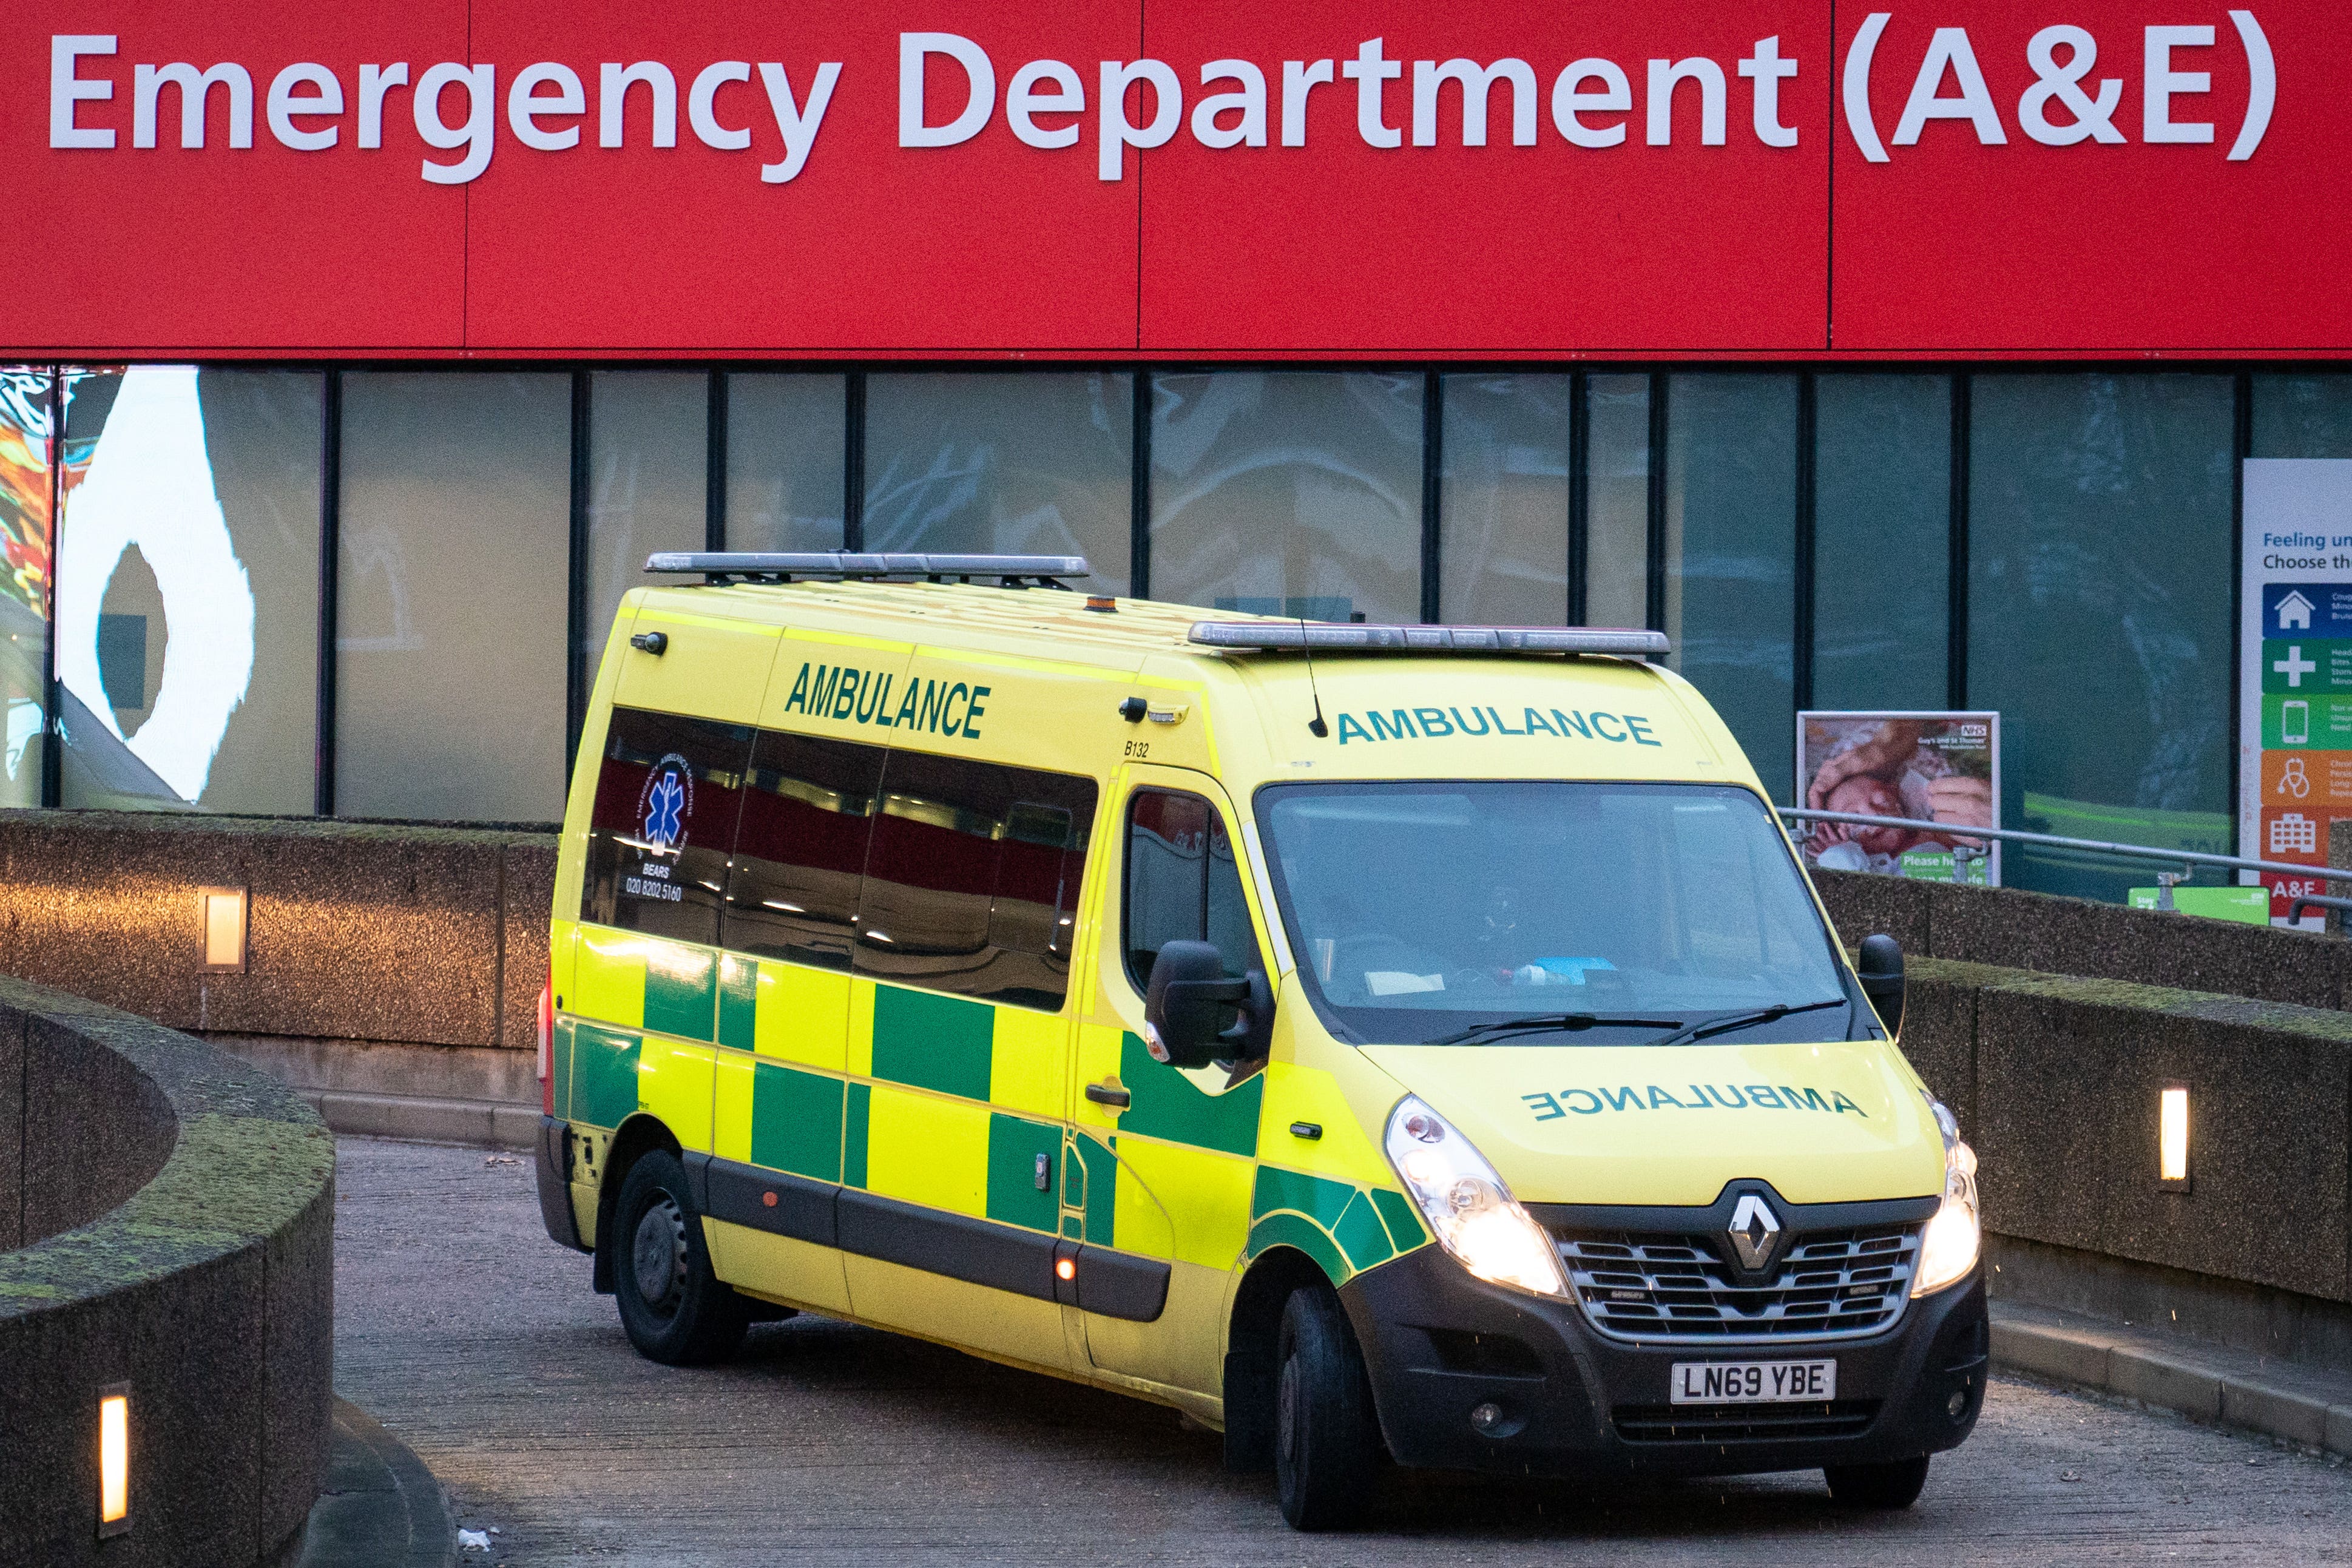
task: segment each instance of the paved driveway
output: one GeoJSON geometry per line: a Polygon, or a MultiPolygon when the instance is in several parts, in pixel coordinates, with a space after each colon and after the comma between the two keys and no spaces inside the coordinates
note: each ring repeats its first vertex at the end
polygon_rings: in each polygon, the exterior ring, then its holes
{"type": "Polygon", "coordinates": [[[337,1390],[379,1417],[446,1482],[463,1525],[499,1528],[494,1553],[463,1562],[691,1568],[780,1563],[2146,1563],[2352,1564],[2352,1470],[2157,1415],[2002,1379],[1970,1444],[1938,1459],[1920,1504],[1900,1516],[1856,1516],[1831,1506],[1817,1473],[1625,1488],[1515,1487],[1405,1475],[1371,1532],[1303,1538],[1283,1525],[1265,1481],[1223,1474],[1216,1440],[1157,1407],[997,1367],[924,1343],[814,1318],[754,1329],[742,1359],[726,1368],[681,1372],[642,1362],[625,1344],[611,1300],[590,1293],[587,1259],[555,1247],[541,1232],[530,1167],[482,1151],[347,1139],[341,1141],[337,1241],[337,1390]]]}

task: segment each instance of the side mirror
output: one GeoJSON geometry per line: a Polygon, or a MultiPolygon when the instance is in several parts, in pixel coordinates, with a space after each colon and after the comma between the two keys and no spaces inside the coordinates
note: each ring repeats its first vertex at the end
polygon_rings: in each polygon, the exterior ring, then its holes
{"type": "Polygon", "coordinates": [[[1271,1035],[1273,1006],[1269,984],[1261,971],[1238,978],[1227,975],[1217,948],[1207,942],[1172,940],[1160,949],[1148,981],[1146,1004],[1146,1047],[1155,1059],[1183,1068],[1206,1067],[1220,1059],[1254,1060],[1265,1055],[1271,1035]],[[1238,1010],[1238,1020],[1229,1028],[1223,1027],[1223,1015],[1228,1008],[1238,1010]]]}
{"type": "Polygon", "coordinates": [[[1862,986],[1891,1036],[1899,1032],[1905,1002],[1905,960],[1897,940],[1885,934],[1873,934],[1862,942],[1857,973],[1862,986]]]}

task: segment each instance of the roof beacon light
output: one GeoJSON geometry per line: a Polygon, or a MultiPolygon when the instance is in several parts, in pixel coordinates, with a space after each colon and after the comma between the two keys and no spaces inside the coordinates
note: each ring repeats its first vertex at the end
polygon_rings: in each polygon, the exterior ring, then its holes
{"type": "Polygon", "coordinates": [[[700,574],[709,581],[789,581],[797,577],[851,580],[904,577],[935,581],[992,578],[1014,586],[1031,579],[1042,585],[1060,585],[1061,580],[1092,575],[1086,558],[1075,556],[982,554],[829,552],[657,552],[649,556],[645,570],[649,574],[700,574]]]}
{"type": "Polygon", "coordinates": [[[1188,640],[1198,646],[1246,650],[1378,651],[1413,655],[1476,654],[1597,654],[1644,658],[1663,658],[1671,650],[1668,637],[1661,631],[1619,628],[1338,624],[1267,620],[1196,622],[1191,628],[1188,640]]]}

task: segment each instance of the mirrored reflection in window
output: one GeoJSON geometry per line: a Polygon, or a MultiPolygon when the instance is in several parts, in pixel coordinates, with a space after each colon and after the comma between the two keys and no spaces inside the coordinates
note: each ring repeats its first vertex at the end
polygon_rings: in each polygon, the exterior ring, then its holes
{"type": "Polygon", "coordinates": [[[677,578],[650,579],[643,571],[647,555],[661,551],[700,551],[707,541],[708,376],[700,374],[618,371],[593,373],[590,379],[587,601],[583,618],[583,647],[591,679],[605,646],[621,598],[629,589],[677,578]]]}
{"type": "Polygon", "coordinates": [[[1595,375],[1587,377],[1588,439],[1586,594],[1584,624],[1598,626],[1642,627],[1647,625],[1648,533],[1650,475],[1650,377],[1637,374],[1595,375]]]}
{"type": "Polygon", "coordinates": [[[313,809],[323,377],[316,374],[158,365],[73,374],[68,382],[64,526],[59,531],[57,664],[63,732],[59,798],[64,805],[302,814],[313,809]]]}
{"type": "Polygon", "coordinates": [[[2352,458],[2352,374],[2320,372],[2256,373],[2252,376],[2252,420],[2251,457],[2270,458],[2352,458]]]}
{"type": "Polygon", "coordinates": [[[1097,789],[1089,779],[893,750],[887,763],[860,897],[855,965],[859,973],[961,994],[1032,1007],[1059,1009],[1066,991],[1076,900],[1097,789]]]}
{"type": "Polygon", "coordinates": [[[1154,375],[1151,447],[1150,595],[1161,601],[1341,622],[1358,614],[1378,623],[1420,621],[1423,376],[1402,374],[1235,371],[1154,375]]]}
{"type": "Polygon", "coordinates": [[[336,803],[339,815],[408,819],[548,822],[562,816],[566,766],[566,616],[570,500],[570,382],[563,374],[373,372],[345,375],[337,668],[336,803]]]}
{"type": "Polygon", "coordinates": [[[51,572],[50,373],[47,368],[0,366],[0,806],[40,805],[49,583],[51,572]]]}
{"type": "Polygon", "coordinates": [[[845,380],[841,374],[746,373],[727,377],[726,548],[749,552],[836,551],[843,547],[845,436],[845,380]]]}
{"type": "MultiPolygon", "coordinates": [[[[2002,825],[2080,837],[2231,853],[2234,635],[2231,620],[2232,384],[2226,375],[2072,374],[1978,375],[1971,385],[1969,686],[1970,705],[2001,711],[2002,825]]],[[[2019,847],[2003,852],[2004,880],[2035,889],[2119,900],[2151,877],[2146,862],[2104,861],[2019,847]]]]}
{"type": "Polygon", "coordinates": [[[881,748],[763,730],[758,737],[744,800],[726,905],[722,942],[730,949],[836,971],[850,968],[858,899],[886,752],[881,748]]]}
{"type": "Polygon", "coordinates": [[[1570,443],[1572,379],[1564,374],[1512,375],[1453,375],[1444,378],[1440,545],[1442,619],[1451,622],[1512,625],[1563,625],[1567,616],[1570,443]]]}
{"type": "Polygon", "coordinates": [[[1668,387],[1664,627],[1674,644],[1673,666],[1696,684],[1730,728],[1773,799],[1789,801],[1793,773],[1793,668],[1797,381],[1791,374],[1706,374],[1673,375],[1668,387]]]}
{"type": "Polygon", "coordinates": [[[582,920],[687,942],[711,944],[719,938],[719,917],[753,736],[751,727],[615,707],[611,715],[592,811],[583,891],[582,920]]]}
{"type": "Polygon", "coordinates": [[[1814,654],[1812,706],[1821,709],[1941,709],[1948,700],[1951,405],[1949,377],[1931,375],[1825,374],[1816,379],[1814,654]]]}
{"type": "Polygon", "coordinates": [[[1088,592],[1126,594],[1131,545],[1133,395],[1131,374],[1067,373],[870,374],[866,382],[864,545],[868,551],[1083,555],[1093,569],[1088,592]]]}

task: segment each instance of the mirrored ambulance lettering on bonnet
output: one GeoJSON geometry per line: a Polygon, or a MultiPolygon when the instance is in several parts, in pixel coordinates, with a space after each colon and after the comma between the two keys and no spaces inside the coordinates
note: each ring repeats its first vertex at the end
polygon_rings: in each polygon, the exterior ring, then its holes
{"type": "Polygon", "coordinates": [[[555,896],[540,1195],[549,1234],[584,1253],[639,1352],[672,1364],[723,1359],[758,1325],[816,1312],[1171,1405],[1222,1433],[1230,1465],[1265,1471],[1291,1523],[1323,1530],[1354,1519],[1383,1462],[1514,1476],[1818,1469],[1850,1505],[1906,1506],[1979,1414],[1987,1341],[1972,1152],[1898,1051],[1900,952],[1878,937],[1851,966],[1749,766],[1697,691],[1659,665],[1661,634],[1581,628],[1384,627],[1237,617],[1058,591],[1086,566],[1059,557],[657,556],[688,584],[630,593],[607,640],[572,792],[555,896]]]}

